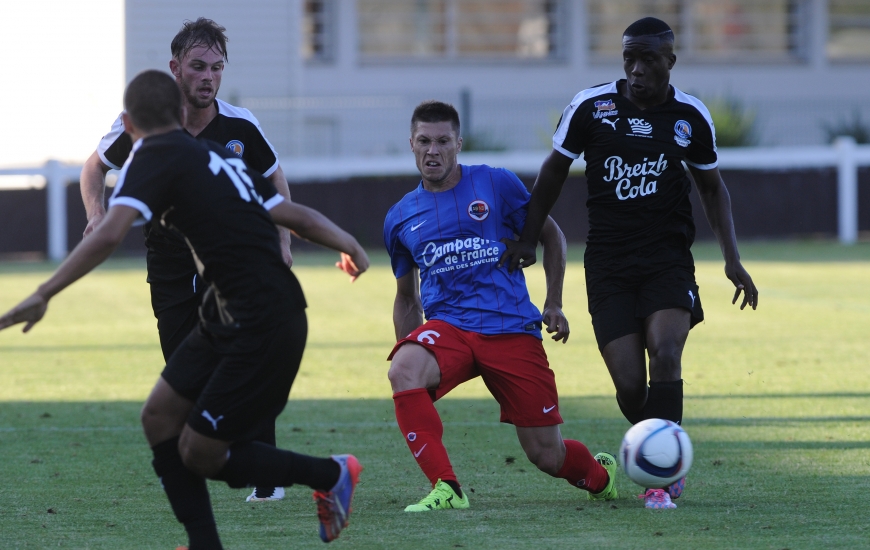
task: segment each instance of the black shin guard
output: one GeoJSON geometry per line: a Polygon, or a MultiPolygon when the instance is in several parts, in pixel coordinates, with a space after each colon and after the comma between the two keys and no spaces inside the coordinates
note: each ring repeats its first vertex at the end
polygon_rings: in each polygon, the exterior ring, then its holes
{"type": "Polygon", "coordinates": [[[639,411],[631,411],[626,409],[619,397],[618,392],[616,395],[616,400],[621,412],[628,421],[633,425],[645,419],[643,415],[643,410],[639,411]]]}
{"type": "Polygon", "coordinates": [[[230,448],[229,457],[226,464],[214,478],[226,482],[230,487],[237,488],[256,486],[288,487],[299,482],[316,490],[330,490],[338,480],[340,473],[340,465],[330,458],[318,458],[286,451],[258,442],[249,442],[234,445],[230,448]]]}
{"type": "Polygon", "coordinates": [[[669,420],[681,425],[683,410],[683,379],[674,381],[658,382],[650,382],[648,396],[646,404],[643,409],[643,419],[658,418],[669,420]]]}
{"type": "Polygon", "coordinates": [[[220,549],[222,546],[218,535],[205,479],[196,475],[185,467],[178,450],[178,436],[152,447],[154,457],[152,463],[154,469],[160,480],[175,515],[179,522],[183,524],[188,535],[190,550],[210,549],[220,549]]]}

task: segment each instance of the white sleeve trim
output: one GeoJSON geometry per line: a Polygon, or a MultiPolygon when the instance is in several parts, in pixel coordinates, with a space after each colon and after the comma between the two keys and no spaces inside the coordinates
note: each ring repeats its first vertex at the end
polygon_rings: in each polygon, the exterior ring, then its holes
{"type": "Polygon", "coordinates": [[[576,153],[571,152],[567,150],[556,144],[554,139],[553,148],[559,152],[567,157],[574,159],[578,159],[581,155],[576,153]]]}
{"type": "Polygon", "coordinates": [[[152,220],[152,213],[146,204],[139,200],[128,196],[124,196],[122,197],[112,197],[109,201],[109,208],[118,205],[128,206],[136,210],[141,214],[141,218],[136,220],[133,225],[136,226],[152,220]]]}
{"type": "Polygon", "coordinates": [[[113,169],[118,170],[121,168],[108,160],[105,155],[105,153],[112,144],[125,132],[125,128],[120,114],[114,122],[110,130],[106,135],[102,137],[97,147],[97,153],[103,163],[113,169]]]}
{"type": "Polygon", "coordinates": [[[572,158],[579,158],[580,153],[570,153],[561,147],[565,139],[573,117],[578,107],[586,100],[605,94],[612,94],[617,92],[616,82],[612,82],[597,87],[586,89],[576,94],[569,105],[565,108],[559,125],[554,134],[553,139],[554,148],[572,158]]]}
{"type": "Polygon", "coordinates": [[[285,200],[283,196],[279,194],[277,194],[271,198],[263,203],[263,207],[268,211],[280,204],[285,200]]]}
{"type": "Polygon", "coordinates": [[[691,166],[701,170],[711,170],[718,167],[718,160],[711,164],[700,164],[694,163],[685,158],[685,163],[691,166]]]}
{"type": "Polygon", "coordinates": [[[271,150],[276,159],[276,163],[263,175],[267,177],[277,169],[278,164],[277,160],[278,156],[276,151],[261,129],[258,119],[253,114],[250,110],[232,105],[220,99],[216,99],[216,101],[219,113],[229,117],[244,119],[253,124],[260,133],[262,137],[271,150]]]}
{"type": "Polygon", "coordinates": [[[128,169],[134,158],[136,151],[142,146],[143,138],[139,138],[133,145],[131,152],[120,171],[112,194],[108,202],[110,208],[116,204],[128,206],[137,210],[141,213],[142,217],[136,220],[133,225],[138,226],[150,221],[152,217],[152,213],[149,207],[143,202],[131,197],[124,197],[118,196],[124,185],[128,169]]]}
{"type": "Polygon", "coordinates": [[[713,148],[714,152],[717,152],[716,141],[716,134],[712,118],[709,111],[702,101],[695,97],[685,93],[675,87],[674,86],[675,95],[675,99],[680,102],[690,105],[696,108],[709,125],[713,141],[713,148]]]}
{"type": "Polygon", "coordinates": [[[276,155],[276,160],[274,164],[265,172],[264,171],[263,176],[268,178],[269,177],[276,172],[279,166],[279,160],[278,162],[277,157],[276,155]]]}

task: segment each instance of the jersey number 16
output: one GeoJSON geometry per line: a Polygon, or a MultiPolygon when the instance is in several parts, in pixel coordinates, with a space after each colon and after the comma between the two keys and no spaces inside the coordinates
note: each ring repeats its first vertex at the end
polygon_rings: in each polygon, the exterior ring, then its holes
{"type": "Polygon", "coordinates": [[[210,157],[209,168],[214,175],[218,175],[221,170],[225,172],[236,188],[243,200],[250,202],[253,200],[262,205],[263,201],[262,197],[256,192],[253,182],[246,172],[246,166],[243,160],[238,158],[225,159],[221,157],[213,151],[210,151],[210,157]]]}

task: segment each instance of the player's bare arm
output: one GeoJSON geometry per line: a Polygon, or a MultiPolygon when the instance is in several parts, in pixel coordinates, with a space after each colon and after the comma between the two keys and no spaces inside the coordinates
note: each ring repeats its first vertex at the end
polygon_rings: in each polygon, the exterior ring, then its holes
{"type": "MultiPolygon", "coordinates": [[[[286,201],[291,202],[291,196],[288,183],[280,164],[277,168],[268,178],[275,187],[277,191],[286,201]]],[[[279,227],[280,241],[283,260],[287,265],[292,267],[293,260],[290,247],[291,243],[291,231],[283,227],[279,227]]]]}
{"type": "Polygon", "coordinates": [[[739,255],[731,210],[730,196],[718,169],[702,170],[689,166],[690,170],[696,185],[706,215],[711,228],[719,243],[725,262],[725,274],[732,281],[736,288],[732,303],[736,303],[742,291],[744,297],[739,309],[744,309],[748,304],[754,311],[758,303],[758,291],[751,277],[741,264],[739,255]]]}
{"type": "Polygon", "coordinates": [[[535,249],[542,229],[552,208],[560,194],[573,159],[564,155],[554,149],[542,165],[532,192],[524,229],[519,241],[503,240],[507,248],[499,262],[499,267],[507,264],[509,271],[530,266],[537,262],[535,249]]]}
{"type": "Polygon", "coordinates": [[[405,337],[423,324],[423,309],[419,289],[419,270],[415,267],[408,273],[397,279],[397,291],[394,303],[393,314],[394,327],[397,341],[405,337]]]}
{"type": "Polygon", "coordinates": [[[119,205],[110,209],[100,224],[93,232],[90,238],[82,240],[48,280],[44,283],[30,296],[0,318],[0,330],[19,323],[26,323],[22,332],[27,332],[44,316],[50,299],[64,289],[102,263],[116,249],[139,214],[135,209],[119,205]]]}
{"type": "Polygon", "coordinates": [[[367,270],[369,266],[369,260],[364,250],[354,237],[347,233],[318,211],[299,204],[285,200],[270,210],[273,221],[277,224],[292,230],[302,238],[343,253],[343,264],[339,267],[350,275],[354,279],[367,270]]]}
{"type": "Polygon", "coordinates": [[[552,334],[552,340],[566,342],[570,333],[569,324],[562,310],[562,295],[567,257],[567,243],[564,235],[556,223],[551,217],[547,216],[539,238],[543,248],[543,266],[545,274],[547,293],[542,314],[542,320],[548,333],[552,334]]]}
{"type": "Polygon", "coordinates": [[[84,164],[80,177],[80,188],[88,222],[82,236],[90,235],[106,214],[104,203],[105,187],[105,177],[110,168],[100,158],[98,153],[94,151],[84,164]]]}

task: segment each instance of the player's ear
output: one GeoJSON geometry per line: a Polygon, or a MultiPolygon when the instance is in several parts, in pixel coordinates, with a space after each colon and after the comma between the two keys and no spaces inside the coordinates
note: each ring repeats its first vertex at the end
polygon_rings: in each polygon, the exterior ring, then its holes
{"type": "Polygon", "coordinates": [[[125,128],[125,132],[129,134],[134,128],[132,121],[129,115],[125,110],[121,114],[122,122],[125,128]]]}
{"type": "Polygon", "coordinates": [[[181,67],[179,61],[173,57],[169,63],[170,71],[176,78],[180,78],[181,74],[181,67]]]}
{"type": "Polygon", "coordinates": [[[462,148],[463,140],[461,136],[459,136],[457,142],[457,152],[461,152],[462,148]]]}

